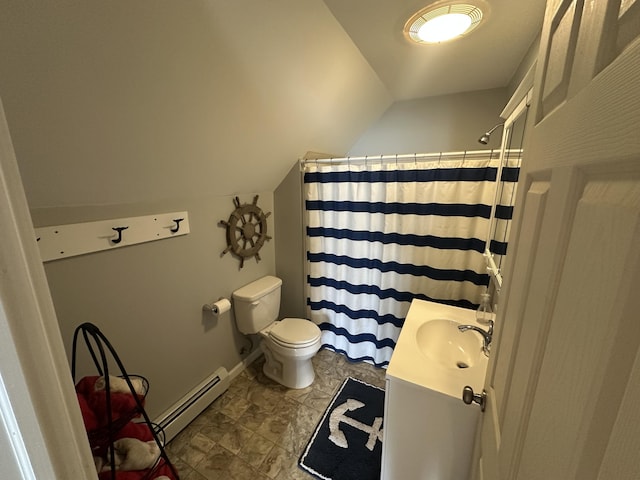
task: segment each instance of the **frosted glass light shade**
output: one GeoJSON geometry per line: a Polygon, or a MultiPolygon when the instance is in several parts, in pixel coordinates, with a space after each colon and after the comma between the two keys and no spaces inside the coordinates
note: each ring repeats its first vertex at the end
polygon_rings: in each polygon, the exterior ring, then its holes
{"type": "Polygon", "coordinates": [[[420,11],[410,18],[404,29],[405,36],[418,43],[441,43],[467,34],[476,28],[481,22],[483,18],[483,11],[477,6],[464,3],[450,3],[446,5],[430,6],[420,11]]]}
{"type": "Polygon", "coordinates": [[[455,13],[451,14],[447,14],[436,17],[428,21],[421,26],[418,31],[419,38],[425,42],[436,43],[449,40],[463,34],[472,25],[472,20],[468,15],[455,13]]]}

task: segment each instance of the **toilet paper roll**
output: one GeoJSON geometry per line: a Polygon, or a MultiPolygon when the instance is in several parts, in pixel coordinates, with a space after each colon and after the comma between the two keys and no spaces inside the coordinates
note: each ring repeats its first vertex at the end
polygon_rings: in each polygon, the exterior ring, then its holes
{"type": "Polygon", "coordinates": [[[209,305],[209,308],[213,315],[218,316],[229,311],[231,308],[231,304],[229,300],[225,298],[222,298],[217,301],[209,305]]]}

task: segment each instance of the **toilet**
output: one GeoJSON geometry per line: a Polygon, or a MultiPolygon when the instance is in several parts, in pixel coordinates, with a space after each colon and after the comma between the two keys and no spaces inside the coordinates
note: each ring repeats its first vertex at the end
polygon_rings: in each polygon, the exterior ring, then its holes
{"type": "Polygon", "coordinates": [[[289,388],[296,389],[305,388],[313,382],[315,375],[311,359],[319,350],[321,343],[321,332],[317,325],[308,320],[299,318],[285,318],[278,321],[280,305],[282,280],[273,276],[265,276],[237,290],[232,294],[236,323],[240,332],[246,335],[259,333],[263,340],[261,345],[265,355],[264,374],[273,380],[289,388]]]}

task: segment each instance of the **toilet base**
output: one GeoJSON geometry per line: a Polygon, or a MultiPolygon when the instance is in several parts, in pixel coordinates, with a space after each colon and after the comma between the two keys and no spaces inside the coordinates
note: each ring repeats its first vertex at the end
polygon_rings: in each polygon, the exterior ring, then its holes
{"type": "Polygon", "coordinates": [[[262,349],[265,355],[265,362],[263,366],[263,372],[267,377],[288,388],[295,389],[300,389],[305,388],[312,384],[315,378],[315,374],[311,360],[319,348],[319,341],[318,348],[312,348],[313,351],[303,357],[297,356],[287,358],[274,353],[263,341],[262,345],[262,349]]]}

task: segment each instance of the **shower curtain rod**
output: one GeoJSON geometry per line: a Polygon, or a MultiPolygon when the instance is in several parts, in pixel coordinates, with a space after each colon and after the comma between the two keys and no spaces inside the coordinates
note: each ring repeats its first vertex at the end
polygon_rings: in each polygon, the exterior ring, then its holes
{"type": "Polygon", "coordinates": [[[439,160],[446,161],[464,159],[482,158],[488,156],[492,159],[498,159],[500,155],[500,149],[491,149],[487,150],[466,151],[446,152],[405,154],[391,155],[376,155],[345,157],[335,157],[319,159],[299,159],[301,169],[308,164],[337,164],[366,163],[371,162],[372,164],[379,163],[408,162],[420,160],[439,160]]]}

